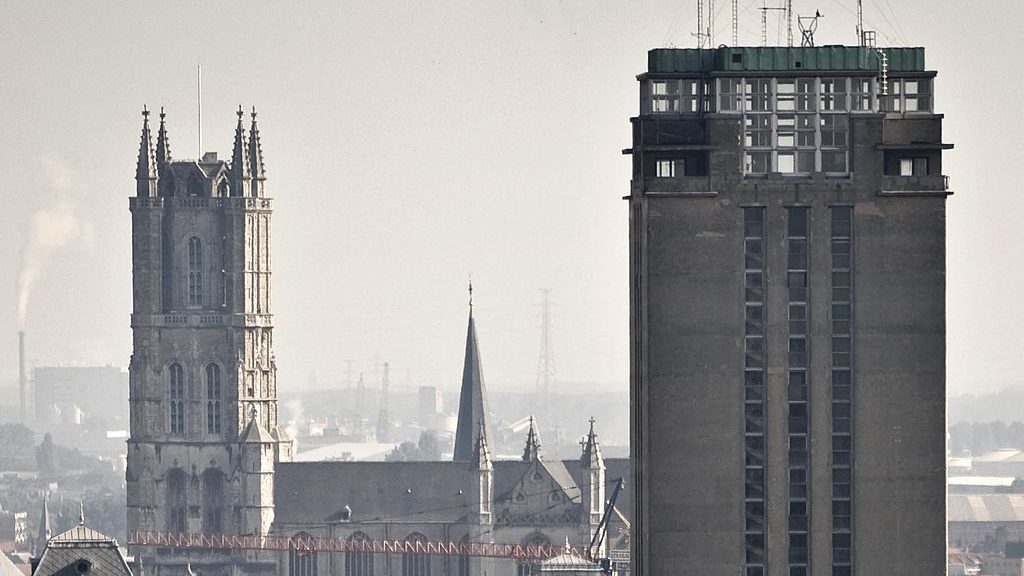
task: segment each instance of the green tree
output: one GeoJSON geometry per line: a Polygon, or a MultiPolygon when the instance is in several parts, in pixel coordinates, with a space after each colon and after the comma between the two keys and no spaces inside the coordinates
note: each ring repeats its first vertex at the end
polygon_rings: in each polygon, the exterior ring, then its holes
{"type": "Polygon", "coordinates": [[[46,433],[42,442],[36,449],[36,459],[37,469],[42,476],[49,477],[53,477],[56,470],[54,458],[54,446],[51,434],[46,433]]]}

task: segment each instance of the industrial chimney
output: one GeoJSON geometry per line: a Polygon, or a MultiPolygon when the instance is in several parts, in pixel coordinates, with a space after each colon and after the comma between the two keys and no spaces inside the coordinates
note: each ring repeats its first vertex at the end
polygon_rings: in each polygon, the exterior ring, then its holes
{"type": "Polygon", "coordinates": [[[25,346],[25,331],[18,331],[19,345],[19,385],[20,407],[20,416],[22,424],[28,425],[26,399],[26,369],[25,346]]]}

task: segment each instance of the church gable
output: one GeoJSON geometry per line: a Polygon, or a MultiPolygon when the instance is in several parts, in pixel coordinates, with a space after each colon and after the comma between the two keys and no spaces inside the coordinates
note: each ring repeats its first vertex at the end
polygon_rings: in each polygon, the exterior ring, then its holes
{"type": "Polygon", "coordinates": [[[563,478],[559,467],[562,462],[546,463],[541,459],[518,466],[499,466],[499,472],[510,473],[518,476],[513,482],[503,483],[509,488],[503,493],[499,493],[495,505],[496,523],[515,526],[545,526],[575,524],[579,522],[582,508],[579,502],[579,489],[572,481],[567,471],[563,478]]]}

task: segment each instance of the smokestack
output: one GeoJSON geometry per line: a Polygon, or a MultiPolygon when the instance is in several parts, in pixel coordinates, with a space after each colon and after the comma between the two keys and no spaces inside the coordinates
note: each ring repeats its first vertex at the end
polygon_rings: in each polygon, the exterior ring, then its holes
{"type": "Polygon", "coordinates": [[[20,406],[20,415],[22,424],[28,424],[27,416],[26,397],[26,369],[25,346],[25,331],[18,331],[19,345],[19,384],[20,406]]]}

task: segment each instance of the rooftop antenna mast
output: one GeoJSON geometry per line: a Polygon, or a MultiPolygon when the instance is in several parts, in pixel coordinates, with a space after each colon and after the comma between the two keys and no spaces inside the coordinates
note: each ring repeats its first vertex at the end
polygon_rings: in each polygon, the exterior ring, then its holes
{"type": "Polygon", "coordinates": [[[793,25],[792,19],[793,15],[792,6],[792,0],[786,0],[786,6],[785,8],[787,20],[787,38],[788,46],[791,47],[793,46],[793,25]]]}
{"type": "Polygon", "coordinates": [[[732,10],[732,42],[733,46],[738,46],[738,0],[732,0],[731,6],[732,10]]]}
{"type": "MultiPolygon", "coordinates": [[[[767,46],[767,15],[768,11],[789,11],[791,6],[791,0],[787,0],[787,4],[790,8],[776,7],[771,7],[764,5],[760,8],[761,12],[761,26],[762,46],[767,46]]],[[[792,45],[792,34],[791,27],[790,25],[789,38],[790,45],[792,45]]]]}
{"type": "Polygon", "coordinates": [[[856,12],[857,19],[856,32],[857,36],[858,46],[864,46],[865,44],[864,40],[863,21],[863,0],[857,0],[857,14],[856,12]]]}
{"type": "Polygon", "coordinates": [[[714,27],[715,13],[714,0],[708,0],[708,13],[706,37],[708,48],[714,48],[714,27]]]}
{"type": "Polygon", "coordinates": [[[202,158],[203,151],[202,136],[202,102],[201,79],[201,63],[197,67],[197,98],[198,120],[198,149],[199,147],[197,158],[202,158]]]}
{"type": "Polygon", "coordinates": [[[697,10],[697,32],[694,34],[697,39],[697,48],[703,48],[705,43],[704,40],[704,0],[697,0],[696,4],[697,10]]]}
{"type": "Polygon", "coordinates": [[[817,28],[819,18],[824,17],[820,13],[820,11],[816,11],[815,15],[806,17],[802,16],[798,17],[798,22],[802,36],[801,47],[814,47],[814,34],[817,28]],[[808,22],[805,26],[805,21],[808,22]]]}

